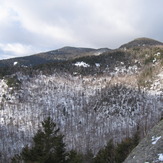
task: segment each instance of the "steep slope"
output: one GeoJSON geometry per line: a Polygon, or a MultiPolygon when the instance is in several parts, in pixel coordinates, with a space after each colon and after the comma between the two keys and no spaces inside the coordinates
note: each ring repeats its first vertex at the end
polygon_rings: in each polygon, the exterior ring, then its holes
{"type": "Polygon", "coordinates": [[[126,48],[129,49],[127,48],[139,47],[154,46],[163,46],[163,43],[149,38],[139,38],[137,39],[136,39],[130,42],[120,46],[120,48],[126,48]]]}
{"type": "Polygon", "coordinates": [[[163,120],[153,128],[152,129],[147,135],[139,144],[131,153],[128,157],[124,162],[125,163],[142,163],[146,162],[153,163],[159,163],[163,162],[163,120]]]}
{"type": "Polygon", "coordinates": [[[57,74],[49,76],[42,75],[38,75],[32,78],[18,74],[18,77],[22,84],[20,90],[13,90],[5,84],[4,80],[1,81],[1,88],[2,92],[1,96],[0,123],[1,136],[0,143],[1,160],[4,160],[19,152],[24,145],[28,143],[29,144],[32,137],[37,130],[44,118],[50,115],[58,125],[65,136],[65,140],[68,145],[68,149],[75,149],[79,151],[85,152],[90,149],[95,153],[111,139],[117,142],[126,137],[131,136],[135,133],[138,126],[139,125],[142,132],[142,136],[161,118],[162,106],[163,105],[161,97],[162,93],[156,96],[133,89],[129,87],[129,82],[125,86],[114,83],[113,85],[110,83],[111,77],[104,76],[96,78],[88,77],[83,78],[57,74]]]}

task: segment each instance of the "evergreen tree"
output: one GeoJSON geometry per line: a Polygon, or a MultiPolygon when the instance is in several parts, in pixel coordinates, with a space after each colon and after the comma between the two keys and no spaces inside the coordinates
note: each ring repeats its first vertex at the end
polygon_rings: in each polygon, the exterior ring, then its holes
{"type": "Polygon", "coordinates": [[[132,138],[128,138],[124,139],[121,143],[117,144],[116,151],[115,149],[116,158],[116,162],[119,163],[123,162],[135,147],[139,144],[140,138],[140,131],[138,126],[136,133],[135,131],[135,133],[132,138]]]}
{"type": "Polygon", "coordinates": [[[108,142],[108,143],[104,148],[99,151],[94,159],[94,163],[121,163],[126,159],[129,154],[138,144],[140,139],[139,132],[140,131],[137,131],[132,138],[128,138],[124,139],[121,143],[119,143],[116,145],[114,145],[112,140],[108,142]]]}
{"type": "Polygon", "coordinates": [[[45,121],[42,122],[42,130],[38,130],[38,131],[34,137],[33,140],[33,144],[31,148],[27,147],[29,146],[24,147],[20,155],[16,155],[12,160],[13,163],[17,161],[18,162],[24,161],[26,163],[32,162],[43,163],[65,163],[67,154],[65,149],[65,145],[63,141],[63,135],[59,134],[59,129],[56,129],[56,125],[49,116],[45,121]]]}
{"type": "Polygon", "coordinates": [[[94,159],[94,163],[115,163],[115,148],[112,140],[110,140],[104,148],[99,151],[94,159]]]}
{"type": "Polygon", "coordinates": [[[78,153],[74,150],[71,150],[69,153],[68,159],[68,163],[83,163],[83,155],[78,153]]]}
{"type": "Polygon", "coordinates": [[[127,138],[125,139],[121,142],[122,143],[117,144],[116,151],[115,150],[116,156],[116,162],[118,163],[122,163],[127,157],[134,147],[133,144],[133,140],[131,138],[127,138]]]}
{"type": "Polygon", "coordinates": [[[135,148],[139,143],[141,138],[140,137],[140,128],[138,124],[137,129],[137,130],[133,136],[132,141],[133,139],[133,148],[135,148]]]}
{"type": "Polygon", "coordinates": [[[94,162],[93,157],[94,159],[94,156],[92,152],[92,150],[87,150],[86,154],[83,155],[83,161],[84,159],[83,163],[93,163],[94,162]]]}

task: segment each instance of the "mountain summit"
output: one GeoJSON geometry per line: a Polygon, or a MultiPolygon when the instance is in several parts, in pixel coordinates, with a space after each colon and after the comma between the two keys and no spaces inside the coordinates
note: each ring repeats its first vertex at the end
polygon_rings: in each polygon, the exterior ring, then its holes
{"type": "Polygon", "coordinates": [[[132,41],[127,43],[120,46],[120,48],[127,48],[128,49],[129,48],[138,47],[153,46],[160,46],[161,45],[162,47],[163,43],[158,41],[157,41],[153,39],[142,37],[144,38],[138,38],[132,41]]]}
{"type": "MultiPolygon", "coordinates": [[[[12,58],[10,59],[0,60],[0,67],[12,67],[16,65],[18,66],[25,67],[33,66],[50,63],[57,63],[59,62],[71,60],[83,57],[98,56],[104,53],[112,52],[113,50],[106,48],[102,48],[98,49],[79,47],[75,47],[65,46],[65,47],[58,49],[50,51],[40,53],[28,56],[22,57],[12,58]]],[[[163,46],[163,43],[149,38],[139,38],[127,43],[120,46],[120,49],[127,48],[127,49],[135,47],[163,46]]],[[[117,50],[119,49],[115,49],[115,51],[117,50]]]]}

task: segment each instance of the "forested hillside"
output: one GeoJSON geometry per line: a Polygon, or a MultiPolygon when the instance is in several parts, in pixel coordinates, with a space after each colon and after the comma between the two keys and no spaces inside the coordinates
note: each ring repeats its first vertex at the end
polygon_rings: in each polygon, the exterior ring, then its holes
{"type": "Polygon", "coordinates": [[[92,55],[79,57],[56,63],[41,64],[36,66],[25,67],[18,64],[13,65],[7,69],[5,67],[1,68],[0,91],[0,150],[0,155],[2,162],[6,162],[16,154],[20,153],[23,147],[27,144],[31,144],[32,138],[41,126],[41,122],[49,116],[55,121],[61,132],[64,136],[64,140],[68,151],[73,149],[82,153],[86,153],[91,150],[94,155],[111,140],[116,144],[127,138],[131,137],[139,130],[142,139],[147,133],[163,116],[163,94],[162,90],[163,86],[163,50],[162,46],[151,45],[146,46],[131,47],[127,48],[123,47],[110,51],[106,51],[99,55],[92,55]]]}

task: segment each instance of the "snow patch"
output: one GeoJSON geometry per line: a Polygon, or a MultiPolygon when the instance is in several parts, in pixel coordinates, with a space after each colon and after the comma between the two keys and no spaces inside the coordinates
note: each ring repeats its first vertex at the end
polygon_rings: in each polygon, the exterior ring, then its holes
{"type": "MultiPolygon", "coordinates": [[[[113,74],[133,74],[137,72],[138,70],[138,68],[135,64],[134,66],[130,66],[127,68],[126,66],[122,66],[116,67],[114,68],[114,72],[111,74],[115,73],[113,74]]],[[[123,62],[121,62],[121,65],[123,65],[123,62]]]]}
{"type": "Polygon", "coordinates": [[[152,95],[161,95],[163,90],[162,91],[163,85],[163,71],[162,71],[158,74],[157,74],[156,78],[151,85],[150,92],[148,92],[152,95]]]}
{"type": "Polygon", "coordinates": [[[153,60],[153,62],[154,64],[157,60],[155,57],[153,60]]]}
{"type": "Polygon", "coordinates": [[[98,56],[102,54],[101,50],[100,52],[97,52],[93,54],[96,56],[98,56]]]}
{"type": "Polygon", "coordinates": [[[95,63],[96,67],[100,67],[100,64],[99,63],[95,63]]]}
{"type": "Polygon", "coordinates": [[[156,52],[158,53],[154,54],[154,56],[160,56],[161,53],[160,52],[156,52]]]}
{"type": "Polygon", "coordinates": [[[153,145],[157,143],[157,142],[161,137],[162,136],[156,137],[153,136],[152,139],[152,143],[153,145]]]}
{"type": "Polygon", "coordinates": [[[159,161],[163,161],[163,153],[157,155],[160,157],[158,159],[159,161]]]}
{"type": "Polygon", "coordinates": [[[14,62],[13,64],[14,66],[18,64],[18,62],[14,62]]]}
{"type": "Polygon", "coordinates": [[[90,67],[90,65],[82,61],[80,62],[76,62],[74,65],[78,67],[90,67]]]}

